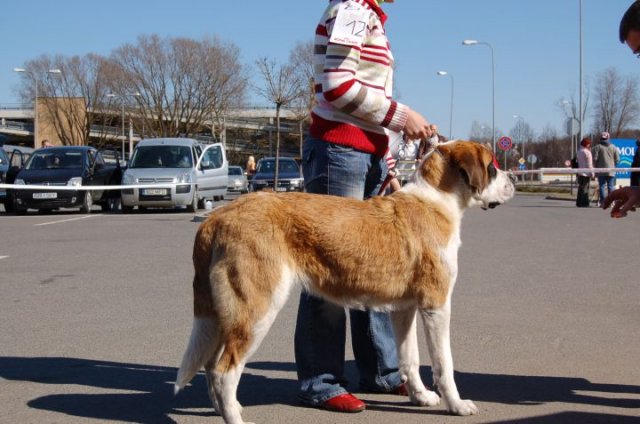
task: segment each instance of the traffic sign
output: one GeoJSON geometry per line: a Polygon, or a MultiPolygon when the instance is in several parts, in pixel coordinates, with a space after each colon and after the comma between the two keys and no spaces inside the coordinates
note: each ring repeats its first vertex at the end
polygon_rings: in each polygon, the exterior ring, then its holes
{"type": "Polygon", "coordinates": [[[506,151],[510,149],[513,145],[512,140],[509,136],[504,136],[500,138],[498,142],[498,146],[504,151],[506,151]]]}
{"type": "Polygon", "coordinates": [[[518,161],[520,164],[525,164],[525,159],[521,157],[518,161]]]}

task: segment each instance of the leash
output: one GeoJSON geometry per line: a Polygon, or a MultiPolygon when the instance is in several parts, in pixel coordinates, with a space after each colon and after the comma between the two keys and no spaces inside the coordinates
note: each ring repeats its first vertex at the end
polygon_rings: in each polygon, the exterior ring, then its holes
{"type": "MultiPolygon", "coordinates": [[[[437,147],[440,141],[436,140],[429,139],[427,140],[421,140],[421,143],[428,143],[427,149],[423,155],[420,159],[420,165],[427,159],[435,152],[437,151],[437,147]]],[[[383,195],[383,194],[392,180],[397,175],[392,175],[388,173],[379,190],[378,195],[383,195]]]]}

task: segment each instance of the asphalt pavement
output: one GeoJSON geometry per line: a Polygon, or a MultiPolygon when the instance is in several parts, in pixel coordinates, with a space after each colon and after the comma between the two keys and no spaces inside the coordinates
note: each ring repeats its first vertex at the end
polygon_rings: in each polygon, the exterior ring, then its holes
{"type": "MultiPolygon", "coordinates": [[[[459,278],[453,297],[452,342],[457,384],[463,398],[473,399],[480,410],[479,416],[449,417],[443,407],[415,408],[403,397],[359,393],[352,351],[347,346],[347,374],[353,391],[367,403],[366,412],[342,415],[303,407],[298,403],[293,341],[298,292],[294,292],[255,356],[250,361],[241,380],[238,395],[247,421],[259,423],[458,423],[581,423],[640,423],[640,264],[640,212],[615,220],[598,208],[576,208],[572,202],[520,195],[508,204],[489,211],[474,209],[466,213],[463,223],[459,278]]],[[[17,216],[0,213],[0,423],[223,423],[212,411],[202,373],[181,394],[173,396],[173,381],[192,326],[191,253],[194,235],[206,212],[152,211],[130,215],[99,213],[88,215],[71,212],[17,216]]],[[[421,334],[422,378],[431,384],[429,360],[421,334]]]]}

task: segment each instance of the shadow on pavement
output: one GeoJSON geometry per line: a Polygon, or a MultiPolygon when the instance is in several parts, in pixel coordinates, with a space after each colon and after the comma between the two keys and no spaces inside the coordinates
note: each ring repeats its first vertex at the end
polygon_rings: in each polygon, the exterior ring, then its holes
{"type": "MultiPolygon", "coordinates": [[[[51,394],[28,401],[28,407],[81,417],[139,423],[165,423],[174,422],[168,415],[214,415],[207,393],[205,378],[201,373],[177,396],[173,396],[173,384],[177,369],[170,367],[57,357],[0,357],[0,378],[12,381],[24,381],[57,386],[70,385],[113,390],[115,393],[66,393],[74,389],[53,387],[51,394]]],[[[501,375],[456,372],[456,381],[463,397],[482,402],[516,405],[535,405],[549,403],[584,404],[629,409],[640,408],[640,398],[633,399],[628,396],[640,394],[640,386],[590,383],[587,379],[560,377],[501,375]],[[612,398],[616,393],[627,397],[612,398]]],[[[298,385],[295,374],[295,364],[288,362],[254,362],[248,364],[239,386],[238,399],[244,406],[278,404],[297,406],[298,385]],[[293,372],[291,378],[271,378],[251,373],[251,369],[265,371],[293,372]]],[[[637,417],[581,412],[566,412],[547,416],[534,417],[510,422],[520,424],[555,423],[637,423],[637,417]]],[[[412,407],[408,402],[387,402],[366,399],[369,410],[425,414],[425,409],[412,407]]],[[[347,364],[347,373],[354,382],[355,364],[350,360],[347,364]]],[[[430,368],[422,367],[422,376],[430,376],[430,368]]],[[[439,415],[444,411],[428,411],[428,415],[439,415]]],[[[430,384],[430,378],[425,378],[425,383],[430,384]]]]}

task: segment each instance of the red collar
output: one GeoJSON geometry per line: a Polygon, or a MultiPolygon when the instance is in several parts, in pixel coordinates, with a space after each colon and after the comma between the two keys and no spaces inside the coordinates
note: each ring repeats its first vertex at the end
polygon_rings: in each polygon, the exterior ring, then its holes
{"type": "Polygon", "coordinates": [[[382,9],[378,4],[376,0],[363,0],[373,9],[380,19],[383,25],[383,27],[387,19],[387,16],[382,9]]]}

